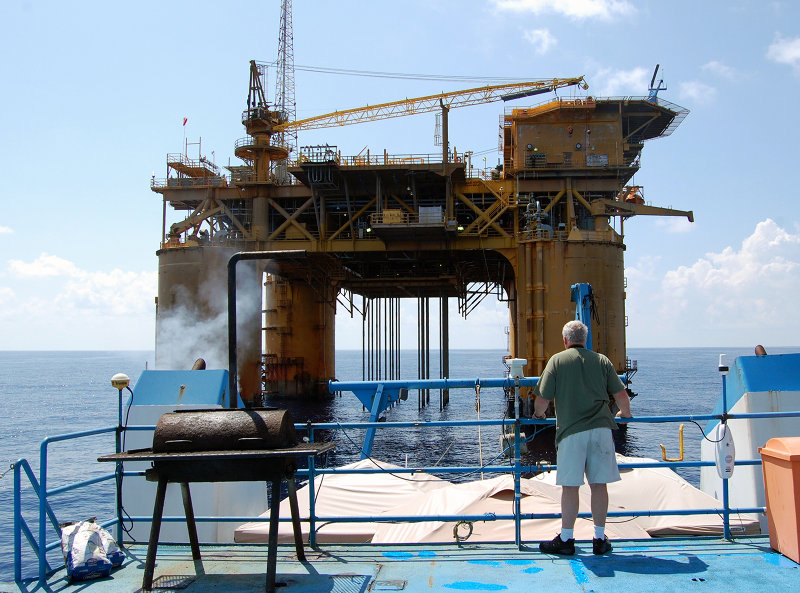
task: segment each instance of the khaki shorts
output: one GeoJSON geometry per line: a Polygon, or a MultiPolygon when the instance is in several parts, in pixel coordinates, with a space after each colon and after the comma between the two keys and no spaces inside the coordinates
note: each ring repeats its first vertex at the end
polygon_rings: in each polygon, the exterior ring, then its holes
{"type": "Polygon", "coordinates": [[[558,445],[557,456],[557,471],[556,484],[564,486],[581,486],[584,482],[584,472],[590,485],[614,482],[621,480],[616,460],[614,443],[611,428],[596,428],[570,435],[561,440],[558,445]]]}

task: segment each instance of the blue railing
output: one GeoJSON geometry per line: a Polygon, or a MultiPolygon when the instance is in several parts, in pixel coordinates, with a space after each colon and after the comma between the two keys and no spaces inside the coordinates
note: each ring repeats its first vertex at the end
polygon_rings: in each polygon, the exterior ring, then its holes
{"type": "MultiPolygon", "coordinates": [[[[557,464],[522,465],[520,450],[522,427],[552,425],[556,420],[504,419],[486,420],[320,423],[295,425],[298,431],[307,430],[309,441],[314,442],[315,431],[343,429],[389,430],[446,427],[514,426],[516,437],[513,444],[514,466],[491,464],[506,452],[491,459],[486,465],[472,466],[393,468],[390,473],[397,474],[427,472],[433,474],[513,473],[515,485],[515,513],[470,515],[357,516],[337,517],[316,516],[314,478],[330,474],[361,474],[386,473],[383,469],[316,468],[314,457],[309,458],[309,467],[297,471],[297,477],[309,480],[309,529],[309,544],[316,545],[316,524],[331,523],[454,521],[486,521],[513,520],[515,524],[515,541],[521,546],[521,520],[526,519],[551,519],[560,517],[560,513],[522,513],[520,506],[520,482],[522,474],[557,470],[557,464]]],[[[44,583],[53,570],[48,563],[46,553],[60,546],[60,528],[48,497],[111,480],[119,481],[124,477],[142,476],[144,472],[115,472],[47,490],[48,446],[52,443],[116,432],[116,450],[120,450],[120,434],[126,430],[153,430],[154,426],[131,426],[123,429],[113,426],[50,437],[42,441],[40,449],[40,476],[38,480],[26,459],[20,459],[14,466],[14,546],[15,580],[22,581],[22,563],[23,535],[37,556],[39,580],[44,583]],[[38,539],[34,535],[22,515],[21,493],[24,473],[38,501],[38,539]],[[59,539],[47,543],[49,521],[59,539]]],[[[727,496],[727,480],[723,480],[723,506],[719,508],[668,510],[630,510],[608,513],[608,517],[717,514],[723,514],[724,536],[730,540],[730,514],[765,513],[765,507],[730,508],[727,496]]],[[[798,412],[680,415],[637,417],[625,420],[628,424],[789,417],[800,417],[798,412]]],[[[474,388],[477,383],[483,386],[508,386],[509,379],[467,380],[448,379],[425,381],[386,381],[387,392],[405,386],[415,388],[474,388]]],[[[682,468],[714,466],[713,461],[684,461],[662,462],[644,461],[620,464],[620,468],[637,468],[658,467],[682,468]]],[[[237,522],[262,521],[263,517],[241,516],[195,516],[196,522],[237,522]]],[[[117,541],[122,541],[121,510],[117,499],[116,517],[100,524],[105,528],[116,526],[117,541]]],[[[734,465],[761,465],[761,459],[736,460],[734,465]]],[[[132,522],[151,522],[151,516],[133,516],[126,519],[132,522]]],[[[336,384],[344,390],[345,386],[363,390],[365,383],[336,384]]],[[[518,385],[533,385],[538,378],[523,378],[518,385]]],[[[186,521],[183,516],[163,517],[163,521],[186,521]]],[[[591,513],[579,513],[578,517],[589,518],[591,513]]]]}
{"type": "MultiPolygon", "coordinates": [[[[101,482],[117,478],[117,473],[108,474],[59,487],[51,490],[47,490],[48,448],[51,443],[78,439],[108,433],[120,433],[117,426],[108,427],[71,433],[45,438],[40,445],[39,479],[37,480],[27,460],[21,458],[14,466],[14,552],[15,580],[19,582],[22,578],[22,535],[24,534],[38,558],[39,581],[43,581],[52,570],[47,561],[47,552],[60,546],[61,529],[49,501],[49,497],[78,489],[101,482]],[[21,495],[22,489],[22,473],[23,469],[38,501],[38,541],[34,537],[23,516],[21,495]],[[59,539],[48,544],[47,540],[49,520],[59,539]]],[[[116,519],[103,524],[104,527],[117,523],[116,519]]]]}
{"type": "MultiPolygon", "coordinates": [[[[316,516],[314,510],[314,497],[310,497],[309,542],[315,544],[315,523],[412,522],[435,521],[483,521],[514,520],[516,544],[521,544],[521,520],[526,519],[551,519],[561,517],[560,513],[522,513],[515,503],[516,513],[505,515],[492,514],[471,516],[416,515],[410,516],[356,516],[338,517],[316,516]]],[[[481,426],[509,426],[515,424],[514,420],[478,420],[472,421],[438,421],[323,423],[313,425],[310,439],[313,443],[313,431],[325,429],[373,429],[386,430],[410,428],[419,428],[481,426]]],[[[765,513],[765,507],[750,507],[730,508],[726,497],[721,508],[664,510],[656,511],[648,509],[608,512],[608,517],[617,517],[722,514],[724,538],[731,539],[730,516],[736,514],[765,513]]],[[[390,474],[413,474],[423,472],[440,474],[509,473],[509,465],[488,465],[476,466],[392,468],[390,474]]],[[[631,468],[683,468],[712,467],[716,465],[713,461],[645,461],[619,464],[620,469],[631,468]]],[[[386,469],[343,469],[339,468],[321,469],[313,468],[313,458],[309,470],[298,470],[298,476],[308,478],[310,492],[314,492],[314,476],[332,474],[376,474],[387,473],[386,469]]],[[[722,419],[722,415],[708,415],[695,415],[650,416],[627,419],[626,423],[660,423],[722,419]]],[[[519,492],[519,482],[522,474],[533,474],[557,470],[557,464],[541,463],[526,465],[521,463],[517,452],[512,470],[515,483],[515,497],[519,492]]],[[[792,417],[800,417],[800,412],[780,413],[728,414],[726,419],[792,417]]],[[[554,425],[556,420],[525,420],[519,422],[519,426],[554,425]]],[[[761,459],[735,460],[735,465],[762,465],[761,459]]],[[[579,513],[579,518],[590,518],[592,513],[579,513]]],[[[488,463],[502,456],[503,452],[488,463]]],[[[513,449],[519,448],[516,442],[513,449]]]]}

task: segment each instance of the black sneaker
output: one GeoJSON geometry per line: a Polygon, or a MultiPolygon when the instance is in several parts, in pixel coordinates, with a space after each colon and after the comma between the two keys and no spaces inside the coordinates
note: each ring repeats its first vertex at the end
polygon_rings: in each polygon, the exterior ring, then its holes
{"type": "Polygon", "coordinates": [[[566,541],[566,542],[562,540],[559,533],[552,541],[540,543],[539,548],[542,553],[564,555],[575,555],[574,537],[566,541]]]}
{"type": "Polygon", "coordinates": [[[593,554],[597,555],[601,555],[611,551],[613,547],[607,537],[602,538],[604,539],[594,538],[593,541],[593,554]]]}

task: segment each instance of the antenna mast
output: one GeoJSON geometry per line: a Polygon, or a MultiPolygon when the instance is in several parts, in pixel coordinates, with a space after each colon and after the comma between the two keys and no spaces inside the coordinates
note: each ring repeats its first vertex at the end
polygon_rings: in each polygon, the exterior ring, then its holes
{"type": "MultiPolygon", "coordinates": [[[[281,0],[281,10],[280,27],[275,99],[276,105],[276,111],[280,112],[282,121],[296,121],[295,84],[295,76],[293,46],[292,4],[291,0],[281,0]]],[[[290,159],[297,151],[298,138],[296,129],[278,132],[275,139],[277,145],[285,147],[289,152],[290,159]]],[[[275,172],[276,180],[279,184],[289,184],[291,179],[287,169],[288,159],[277,163],[275,172]]]]}

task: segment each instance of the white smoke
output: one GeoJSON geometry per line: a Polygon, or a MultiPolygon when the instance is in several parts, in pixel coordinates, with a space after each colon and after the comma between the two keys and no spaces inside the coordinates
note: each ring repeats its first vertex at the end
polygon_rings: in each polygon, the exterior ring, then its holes
{"type": "Polygon", "coordinates": [[[226,369],[228,365],[228,329],[227,309],[219,308],[214,316],[202,315],[192,301],[192,296],[186,288],[181,286],[176,288],[176,300],[184,304],[174,308],[159,316],[157,325],[156,366],[160,369],[190,369],[196,359],[203,358],[206,362],[206,367],[210,369],[226,369]]]}
{"type": "MultiPolygon", "coordinates": [[[[205,267],[203,276],[197,284],[201,288],[193,293],[184,285],[173,285],[171,292],[174,304],[167,309],[160,304],[157,325],[156,367],[160,369],[190,369],[198,357],[206,360],[206,368],[227,369],[229,361],[228,342],[228,314],[227,265],[222,265],[232,253],[221,259],[218,264],[205,267]]],[[[237,267],[237,339],[239,352],[251,352],[255,349],[260,357],[260,336],[261,320],[260,275],[254,262],[238,262],[237,267]]]]}

